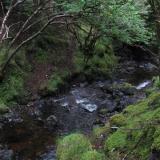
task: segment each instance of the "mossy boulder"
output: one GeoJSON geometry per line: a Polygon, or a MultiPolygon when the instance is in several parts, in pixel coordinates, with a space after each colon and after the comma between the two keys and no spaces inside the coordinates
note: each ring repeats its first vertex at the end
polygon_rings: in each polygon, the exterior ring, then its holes
{"type": "Polygon", "coordinates": [[[91,145],[89,141],[86,137],[81,134],[72,134],[70,135],[65,137],[61,140],[59,142],[57,148],[57,159],[60,160],[81,160],[81,156],[86,152],[91,151],[92,149],[91,145]]]}
{"type": "Polygon", "coordinates": [[[110,120],[110,125],[113,126],[117,126],[118,127],[124,125],[125,121],[125,116],[122,114],[117,114],[113,116],[112,116],[110,120]]]}

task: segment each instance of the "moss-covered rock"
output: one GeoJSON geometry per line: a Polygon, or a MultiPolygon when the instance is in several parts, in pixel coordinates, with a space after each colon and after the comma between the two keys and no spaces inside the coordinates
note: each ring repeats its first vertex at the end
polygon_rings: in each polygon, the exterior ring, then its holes
{"type": "Polygon", "coordinates": [[[83,154],[80,160],[104,160],[104,155],[100,153],[98,153],[98,152],[94,150],[95,151],[89,151],[83,154]]]}
{"type": "Polygon", "coordinates": [[[124,125],[125,122],[125,118],[123,114],[117,114],[113,116],[112,116],[110,120],[110,125],[113,126],[117,126],[118,127],[124,125]]]}
{"type": "Polygon", "coordinates": [[[58,160],[80,160],[82,155],[86,152],[87,152],[92,150],[91,145],[89,141],[86,137],[81,134],[72,134],[70,135],[65,137],[61,140],[59,141],[57,149],[57,156],[58,160]]]}

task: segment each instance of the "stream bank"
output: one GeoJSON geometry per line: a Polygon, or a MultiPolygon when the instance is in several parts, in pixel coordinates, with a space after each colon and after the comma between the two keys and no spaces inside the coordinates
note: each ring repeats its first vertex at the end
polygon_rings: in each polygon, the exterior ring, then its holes
{"type": "Polygon", "coordinates": [[[104,125],[109,117],[122,111],[127,106],[145,98],[146,94],[144,89],[152,85],[152,81],[151,80],[153,76],[158,74],[158,68],[149,62],[139,62],[131,61],[127,63],[121,63],[117,68],[117,74],[114,78],[110,80],[98,79],[91,83],[74,81],[71,85],[70,90],[63,94],[56,96],[52,96],[29,102],[27,105],[19,105],[0,117],[0,159],[5,160],[11,159],[20,160],[55,160],[55,147],[57,136],[64,135],[75,132],[82,132],[89,135],[94,125],[104,125]]]}

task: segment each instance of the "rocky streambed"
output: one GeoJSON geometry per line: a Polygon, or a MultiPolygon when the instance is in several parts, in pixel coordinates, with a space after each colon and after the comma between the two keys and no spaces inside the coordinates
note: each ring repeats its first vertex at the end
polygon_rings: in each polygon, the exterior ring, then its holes
{"type": "Polygon", "coordinates": [[[42,98],[30,102],[26,105],[20,105],[10,110],[10,112],[0,116],[0,160],[56,160],[55,151],[55,146],[57,137],[63,135],[78,131],[89,135],[92,129],[96,125],[104,125],[108,118],[118,112],[121,112],[127,105],[132,104],[146,97],[144,89],[152,84],[151,77],[156,74],[157,67],[149,63],[148,64],[144,63],[139,64],[131,62],[131,63],[120,66],[117,76],[111,80],[98,80],[91,83],[85,82],[77,82],[72,84],[69,91],[58,96],[42,98]]]}

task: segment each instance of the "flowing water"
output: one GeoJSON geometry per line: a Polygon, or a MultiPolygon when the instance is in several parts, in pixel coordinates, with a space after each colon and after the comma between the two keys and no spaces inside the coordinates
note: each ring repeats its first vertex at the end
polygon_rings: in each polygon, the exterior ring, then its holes
{"type": "Polygon", "coordinates": [[[56,97],[50,97],[28,103],[28,105],[24,106],[19,106],[6,115],[0,119],[0,160],[8,160],[7,158],[13,156],[15,160],[56,160],[55,151],[56,142],[57,136],[65,135],[76,131],[81,132],[88,134],[90,133],[94,125],[103,125],[111,115],[115,114],[115,112],[120,111],[126,106],[146,97],[143,89],[152,84],[151,77],[154,75],[149,72],[148,74],[138,69],[134,73],[126,75],[121,76],[118,80],[112,80],[96,81],[91,84],[86,83],[79,83],[73,84],[70,90],[64,94],[60,95],[56,97]],[[110,88],[110,86],[123,84],[125,82],[130,82],[135,86],[133,91],[129,89],[128,91],[124,90],[110,88]],[[108,112],[102,113],[104,109],[108,112]]]}

